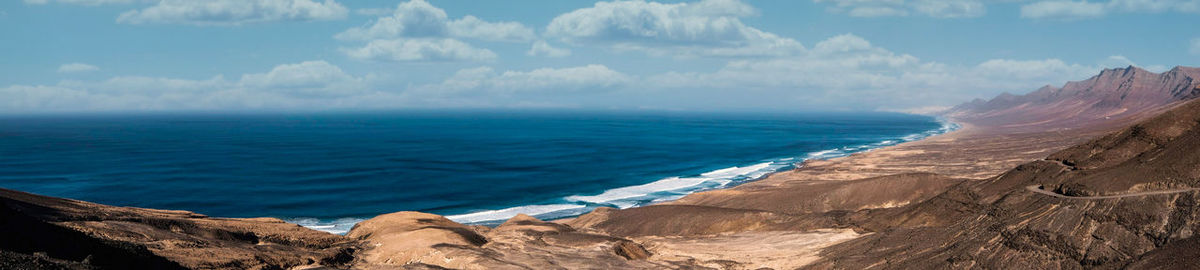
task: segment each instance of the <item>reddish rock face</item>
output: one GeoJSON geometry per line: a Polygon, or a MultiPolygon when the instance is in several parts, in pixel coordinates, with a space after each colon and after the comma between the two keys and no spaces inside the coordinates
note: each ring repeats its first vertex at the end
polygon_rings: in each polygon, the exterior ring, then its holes
{"type": "Polygon", "coordinates": [[[1200,68],[1178,67],[1163,73],[1155,73],[1131,66],[1126,68],[1104,70],[1098,75],[1083,81],[1069,82],[1062,87],[1046,86],[1034,92],[1021,96],[1006,93],[987,101],[977,100],[957,106],[944,113],[947,117],[983,125],[1005,126],[1015,131],[1023,131],[1053,129],[1067,129],[1091,126],[1107,122],[1116,123],[1127,123],[1131,121],[1112,121],[1126,119],[1139,119],[1159,113],[1170,104],[1200,96],[1200,68]]]}

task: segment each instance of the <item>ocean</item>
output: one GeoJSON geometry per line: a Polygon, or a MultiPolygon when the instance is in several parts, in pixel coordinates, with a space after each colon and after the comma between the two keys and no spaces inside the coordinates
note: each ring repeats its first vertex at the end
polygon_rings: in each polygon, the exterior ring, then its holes
{"type": "Polygon", "coordinates": [[[535,111],[415,111],[340,113],[136,114],[0,116],[0,187],[113,205],[186,210],[219,217],[276,217],[320,230],[343,234],[357,221],[395,211],[422,211],[444,215],[459,222],[490,225],[522,212],[544,219],[571,217],[601,206],[626,208],[675,199],[692,192],[729,187],[789,168],[806,159],[825,159],[915,140],[952,130],[954,126],[930,117],[887,113],[719,113],[535,111]]]}

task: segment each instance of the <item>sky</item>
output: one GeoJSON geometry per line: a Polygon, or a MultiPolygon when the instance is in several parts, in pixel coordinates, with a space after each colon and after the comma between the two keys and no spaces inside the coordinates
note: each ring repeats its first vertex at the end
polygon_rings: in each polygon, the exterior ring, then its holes
{"type": "Polygon", "coordinates": [[[926,112],[1006,92],[1020,94],[1045,86],[1086,79],[1103,69],[1135,65],[1158,73],[1179,65],[1200,67],[1200,0],[924,0],[672,1],[266,0],[12,0],[0,2],[0,114],[85,112],[398,110],[409,109],[572,109],[693,111],[887,111],[926,112]]]}

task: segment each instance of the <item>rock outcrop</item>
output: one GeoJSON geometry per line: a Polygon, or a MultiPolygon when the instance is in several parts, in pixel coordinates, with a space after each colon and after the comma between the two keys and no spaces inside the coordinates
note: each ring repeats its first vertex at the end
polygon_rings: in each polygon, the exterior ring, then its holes
{"type": "Polygon", "coordinates": [[[281,269],[305,266],[348,266],[357,244],[344,237],[312,230],[274,218],[235,219],[231,218],[212,218],[190,212],[110,206],[0,189],[0,249],[0,269],[39,269],[46,268],[81,269],[281,269]]]}
{"type": "Polygon", "coordinates": [[[567,225],[542,221],[526,215],[519,215],[494,228],[462,225],[437,215],[414,212],[398,212],[377,217],[360,223],[349,232],[348,236],[360,240],[366,248],[360,253],[354,264],[355,268],[372,269],[387,269],[391,267],[436,267],[458,269],[620,269],[643,268],[672,268],[677,266],[673,263],[647,260],[651,255],[644,247],[627,239],[579,231],[567,225]]]}

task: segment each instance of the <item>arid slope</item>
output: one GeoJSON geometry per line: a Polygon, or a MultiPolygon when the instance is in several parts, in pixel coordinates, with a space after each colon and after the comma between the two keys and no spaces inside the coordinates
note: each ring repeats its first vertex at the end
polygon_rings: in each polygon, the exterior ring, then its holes
{"type": "Polygon", "coordinates": [[[1151,266],[1183,269],[1200,265],[1195,258],[1200,252],[1195,233],[1200,229],[1200,190],[1200,117],[1200,100],[1109,135],[1053,154],[1048,159],[1024,164],[999,176],[982,181],[967,182],[929,200],[904,207],[861,212],[849,219],[862,228],[876,233],[833,246],[822,253],[823,259],[810,267],[821,268],[884,268],[899,269],[953,267],[1068,269],[1100,267],[1151,266]]]}

